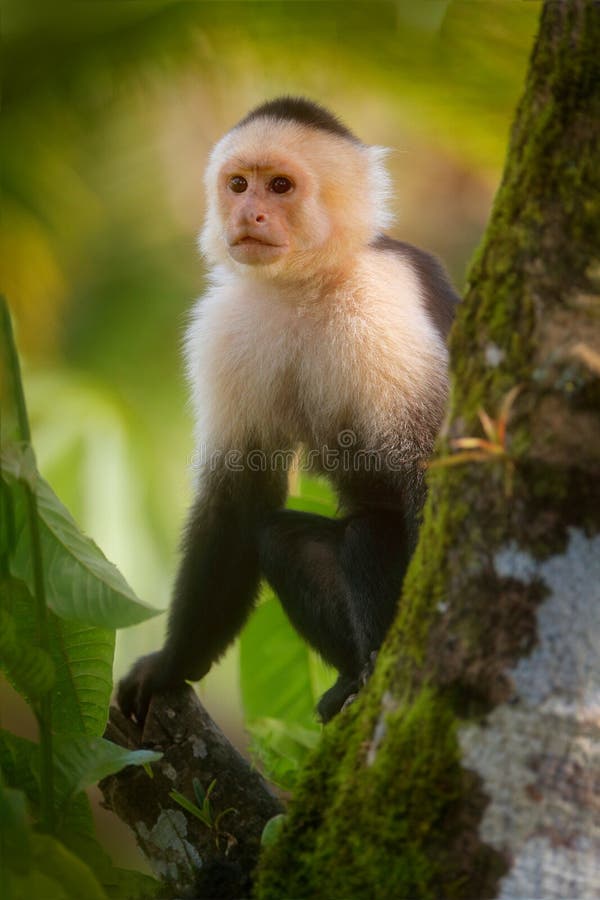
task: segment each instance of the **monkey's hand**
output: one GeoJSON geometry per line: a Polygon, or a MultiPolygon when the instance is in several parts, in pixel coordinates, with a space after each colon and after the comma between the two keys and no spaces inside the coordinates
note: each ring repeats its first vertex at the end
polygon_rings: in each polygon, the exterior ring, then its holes
{"type": "Polygon", "coordinates": [[[173,676],[165,663],[163,652],[159,651],[139,658],[124,678],[120,681],[117,692],[117,702],[121,710],[126,717],[135,719],[141,727],[144,723],[152,696],[162,690],[184,684],[185,678],[173,676]]]}

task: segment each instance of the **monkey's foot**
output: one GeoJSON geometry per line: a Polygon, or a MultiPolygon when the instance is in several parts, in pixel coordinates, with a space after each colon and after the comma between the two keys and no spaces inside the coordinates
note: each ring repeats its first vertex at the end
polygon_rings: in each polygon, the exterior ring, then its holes
{"type": "Polygon", "coordinates": [[[374,670],[379,651],[372,651],[367,662],[361,671],[359,677],[359,682],[361,687],[364,687],[370,678],[374,670]]]}
{"type": "Polygon", "coordinates": [[[317,706],[317,712],[319,717],[324,724],[331,720],[344,706],[348,698],[353,695],[356,696],[359,688],[359,682],[355,677],[344,675],[340,675],[334,685],[327,691],[323,695],[320,699],[317,706]]]}
{"type": "Polygon", "coordinates": [[[350,706],[356,699],[361,688],[366,685],[374,669],[378,653],[373,651],[357,677],[340,675],[334,685],[321,697],[317,706],[317,713],[324,724],[331,720],[336,714],[350,706]]]}

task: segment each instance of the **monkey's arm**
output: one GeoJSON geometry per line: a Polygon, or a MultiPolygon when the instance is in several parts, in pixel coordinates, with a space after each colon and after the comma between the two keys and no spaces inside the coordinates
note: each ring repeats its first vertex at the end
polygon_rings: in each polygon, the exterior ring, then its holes
{"type": "Polygon", "coordinates": [[[183,555],[175,585],[169,617],[168,637],[162,650],[139,659],[118,686],[118,703],[125,715],[144,721],[152,695],[160,690],[203,677],[243,626],[256,596],[260,577],[257,547],[257,530],[264,513],[285,503],[286,479],[283,472],[254,472],[245,468],[242,472],[221,470],[208,476],[191,509],[183,539],[183,555]]]}

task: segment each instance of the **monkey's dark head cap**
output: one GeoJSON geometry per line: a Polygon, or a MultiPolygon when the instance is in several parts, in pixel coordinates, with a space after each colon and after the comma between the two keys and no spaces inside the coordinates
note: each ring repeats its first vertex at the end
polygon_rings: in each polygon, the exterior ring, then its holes
{"type": "Polygon", "coordinates": [[[300,97],[282,96],[265,102],[253,109],[239,122],[237,127],[243,126],[256,119],[265,117],[278,120],[296,122],[303,125],[328,132],[360,144],[357,137],[332,113],[324,107],[306,98],[300,97]]]}

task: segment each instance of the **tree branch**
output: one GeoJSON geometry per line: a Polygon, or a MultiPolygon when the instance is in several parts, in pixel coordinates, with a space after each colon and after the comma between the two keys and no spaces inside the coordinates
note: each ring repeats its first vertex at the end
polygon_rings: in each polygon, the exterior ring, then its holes
{"type": "Polygon", "coordinates": [[[105,737],[119,745],[134,748],[142,746],[164,752],[162,760],[152,765],[152,774],[140,767],[129,767],[99,783],[106,805],[133,829],[138,843],[156,875],[166,884],[171,893],[179,897],[239,898],[250,896],[252,873],[257,861],[262,830],[268,820],[284,810],[267,784],[230,743],[207,713],[190,687],[161,693],[152,700],[143,731],[112,706],[105,737]],[[179,801],[172,796],[178,792],[179,801]]]}

